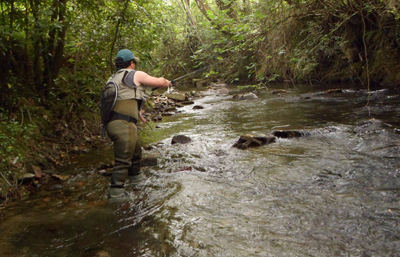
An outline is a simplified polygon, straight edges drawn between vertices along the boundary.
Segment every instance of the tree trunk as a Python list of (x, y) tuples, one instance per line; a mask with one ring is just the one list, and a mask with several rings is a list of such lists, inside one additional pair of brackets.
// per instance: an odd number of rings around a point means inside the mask
[(187, 16), (187, 18), (191, 26), (194, 30), (196, 34), (197, 38), (198, 38), (202, 45), (204, 45), (204, 43), (198, 33), (197, 26), (197, 24), (193, 17), (192, 13), (190, 9), (190, 4), (189, 0), (182, 0), (183, 5), (183, 9), (184, 9)]
[(228, 36), (232, 36), (232, 34), (230, 31), (222, 30), (223, 26), (224, 28), (223, 24), (219, 23), (218, 24), (216, 23), (208, 16), (207, 11), (211, 11), (215, 16), (215, 13), (209, 6), (206, 2), (206, 0), (195, 0), (200, 10), (203, 14), (210, 22), (212, 25), (224, 34)]
[(120, 15), (116, 14), (121, 18), (118, 19), (115, 30), (114, 38), (111, 45), (110, 50), (109, 62), (110, 68), (111, 73), (114, 73), (114, 62), (113, 64), (114, 47), (116, 43), (118, 37), (120, 24), (121, 24), (121, 20), (123, 20), (125, 15), (125, 12), (128, 7), (130, 0), (127, 0), (124, 5), (124, 7), (121, 11)]
[(51, 68), (51, 75), (52, 73), (53, 80), (57, 78), (62, 65), (63, 57), (65, 42), (65, 38), (67, 29), (67, 25), (65, 21), (66, 9), (67, 11), (66, 5), (68, 0), (60, 0), (59, 11), (59, 22), (63, 24), (62, 29), (57, 31), (57, 39), (56, 44), (53, 61)]
[(41, 84), (43, 79), (42, 76), (42, 71), (40, 61), (41, 53), (42, 51), (40, 43), (41, 43), (41, 30), (39, 27), (38, 23), (39, 19), (38, 14), (38, 7), (40, 4), (40, 0), (31, 0), (30, 2), (32, 10), (32, 14), (34, 18), (35, 22), (33, 33), (34, 54), (33, 59), (33, 75), (32, 73), (33, 79), (33, 84), (37, 91), (41, 90)]
[(49, 92), (53, 86), (54, 82), (58, 75), (61, 68), (63, 57), (65, 36), (66, 36), (67, 25), (64, 20), (67, 8), (66, 7), (68, 0), (54, 0), (52, 5), (53, 11), (51, 18), (51, 22), (55, 22), (57, 20), (61, 25), (62, 23), (62, 28), (53, 28), (49, 33), (49, 39), (47, 43), (42, 39), (43, 48), (47, 50), (43, 54), (44, 66), (45, 64), (43, 75), (43, 87), (41, 91), (45, 97), (48, 97)]
[[(43, 38), (42, 40), (43, 48), (46, 49), (43, 53), (43, 57), (45, 68), (44, 66), (43, 79), (43, 88), (39, 91), (46, 97), (48, 97), (49, 90), (52, 86), (53, 79), (54, 79), (51, 72), (52, 70), (53, 61), (54, 55), (53, 51), (57, 33), (57, 29), (53, 28), (49, 33), (49, 38), (46, 45), (46, 43)], [(53, 2), (52, 9), (53, 13), (51, 17), (51, 22), (54, 23), (57, 18), (58, 14), (59, 2), (58, 0), (53, 0)]]
[(235, 2), (235, 0), (231, 0), (231, 2), (227, 4), (225, 4), (223, 0), (216, 0), (216, 3), (221, 11), (229, 10), (227, 12), (227, 14), (230, 18), (234, 20), (238, 23), (238, 16), (237, 12), (233, 9), (233, 6)]

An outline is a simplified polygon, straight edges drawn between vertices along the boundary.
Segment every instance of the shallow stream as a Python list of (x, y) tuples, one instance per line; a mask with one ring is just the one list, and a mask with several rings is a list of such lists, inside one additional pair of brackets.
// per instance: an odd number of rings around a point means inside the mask
[[(155, 145), (154, 149), (143, 152), (147, 156), (157, 156), (159, 165), (144, 168), (146, 179), (139, 190), (130, 190), (131, 197), (123, 201), (107, 201), (106, 196), (109, 177), (100, 176), (96, 169), (101, 162), (108, 163), (112, 160), (112, 146), (94, 150), (76, 159), (74, 164), (61, 171), (69, 177), (48, 190), (43, 190), (20, 202), (11, 203), (0, 214), (0, 256), (113, 256), (357, 256), (400, 256), (400, 95), (398, 91), (384, 90), (370, 92), (345, 87), (342, 93), (322, 94), (325, 89), (301, 86), (287, 88), (287, 93), (273, 94), (273, 89), (260, 94), (258, 100), (236, 101), (230, 95), (219, 95), (217, 91), (209, 91), (194, 103), (205, 108), (195, 111), (192, 104), (179, 109), (181, 113), (165, 118), (162, 123), (150, 124), (154, 131), (145, 126), (141, 135), (145, 144)], [(295, 138), (279, 138), (275, 143), (245, 150), (231, 147), (243, 134), (269, 134), (276, 130), (294, 130), (311, 131), (311, 135)], [(179, 134), (189, 136), (193, 141), (188, 144), (171, 144), (171, 137)]]

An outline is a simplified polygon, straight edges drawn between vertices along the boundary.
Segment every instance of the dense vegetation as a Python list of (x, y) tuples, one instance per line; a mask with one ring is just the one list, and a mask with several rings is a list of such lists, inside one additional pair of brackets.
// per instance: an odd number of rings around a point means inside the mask
[(68, 152), (69, 146), (99, 130), (97, 105), (102, 85), (113, 70), (113, 59), (119, 48), (130, 48), (141, 59), (139, 68), (152, 74), (172, 79), (201, 67), (211, 65), (201, 78), (207, 80), (223, 79), (229, 83), (235, 82), (255, 87), (266, 87), (273, 82), (308, 83), (316, 84), (334, 82), (356, 83), (365, 88), (400, 84), (400, 3), (396, 0), (324, 0), (292, 0), (288, 1), (256, 0), (95, 0), (1, 0), (0, 5), (0, 155), (2, 160), (0, 172), (4, 176), (9, 176), (14, 167), (24, 166), (24, 161), (34, 156), (45, 155), (55, 151)]

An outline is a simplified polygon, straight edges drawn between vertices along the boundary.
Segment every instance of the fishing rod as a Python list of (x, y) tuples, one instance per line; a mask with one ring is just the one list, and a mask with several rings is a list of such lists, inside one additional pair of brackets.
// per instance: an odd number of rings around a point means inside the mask
[[(173, 84), (177, 81), (184, 78), (189, 76), (200, 72), (204, 70), (205, 70), (211, 66), (212, 65), (207, 65), (209, 66), (206, 66), (197, 70), (182, 76), (175, 79), (171, 81), (170, 80), (171, 84)], [(150, 90), (153, 91), (154, 91), (158, 89), (158, 87), (155, 87)]]

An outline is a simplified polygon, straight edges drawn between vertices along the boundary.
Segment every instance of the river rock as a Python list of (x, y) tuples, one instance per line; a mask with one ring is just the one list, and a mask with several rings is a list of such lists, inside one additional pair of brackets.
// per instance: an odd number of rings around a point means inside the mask
[(273, 135), (279, 138), (290, 138), (301, 137), (309, 134), (303, 131), (291, 130), (278, 130), (273, 132)]
[(155, 157), (145, 157), (140, 160), (140, 166), (156, 166), (158, 162), (157, 158)]
[(175, 101), (174, 100), (168, 99), (167, 102), (167, 104), (171, 106), (175, 106)]
[(189, 96), (194, 97), (196, 98), (201, 97), (200, 93), (196, 91), (191, 91), (189, 94)]
[(111, 257), (111, 256), (108, 252), (104, 251), (101, 251), (97, 253), (95, 257)]
[(204, 107), (200, 105), (196, 105), (192, 107), (194, 108), (192, 109), (196, 109), (194, 110), (199, 109), (204, 109)]
[(329, 89), (329, 90), (316, 94), (319, 95), (328, 94), (343, 93), (343, 90), (341, 89)]
[(279, 138), (291, 138), (308, 136), (315, 135), (320, 135), (327, 134), (332, 132), (336, 132), (338, 129), (335, 127), (328, 127), (324, 128), (311, 130), (281, 130), (275, 131), (274, 130), (273, 135)]
[(246, 149), (250, 147), (255, 147), (264, 145), (272, 143), (276, 141), (276, 137), (272, 136), (255, 136), (247, 134), (248, 135), (241, 135), (239, 139), (233, 146), (239, 149)]
[(272, 90), (271, 94), (278, 94), (287, 93), (287, 91), (283, 89), (278, 89), (273, 91)]
[(171, 144), (184, 144), (188, 143), (192, 141), (191, 138), (183, 135), (177, 135), (172, 138)]
[(162, 111), (167, 112), (174, 112), (178, 110), (173, 106), (171, 106), (166, 108)]
[(182, 102), (186, 100), (187, 96), (186, 98), (186, 94), (182, 93), (166, 93), (165, 96), (170, 99), (179, 100), (177, 101), (182, 101)]
[(152, 145), (147, 145), (143, 146), (143, 149), (147, 151), (149, 151), (154, 149), (156, 148)]
[(222, 82), (211, 82), (210, 85), (212, 87), (225, 87), (228, 85), (226, 83)]
[(111, 176), (112, 172), (111, 173), (111, 169), (106, 170), (108, 169), (101, 169), (100, 171), (99, 169), (99, 174), (103, 176)]
[(258, 99), (258, 96), (256, 94), (249, 92), (250, 93), (238, 94), (233, 97), (238, 100), (253, 100)]
[(104, 169), (111, 168), (111, 164), (109, 164), (101, 163), (98, 168), (99, 170)]
[(194, 101), (190, 101), (192, 100), (188, 101), (185, 101), (180, 104), (186, 105), (189, 105), (194, 104)]
[(162, 117), (158, 115), (153, 117), (152, 116), (151, 120), (156, 122), (157, 121), (161, 121), (162, 119)]
[(229, 94), (229, 90), (228, 89), (224, 87), (225, 88), (220, 89), (218, 93), (221, 94)]
[(55, 190), (63, 190), (64, 189), (64, 185), (58, 184), (53, 184), (55, 185), (51, 185), (50, 189)]
[(31, 182), (35, 177), (35, 175), (31, 173), (24, 173), (24, 174), (19, 175), (17, 180), (19, 184), (25, 184)]

